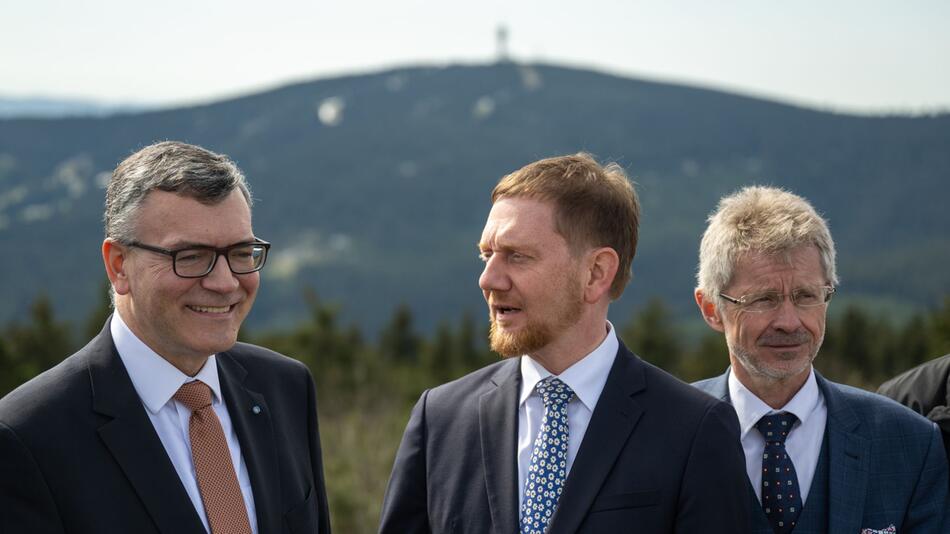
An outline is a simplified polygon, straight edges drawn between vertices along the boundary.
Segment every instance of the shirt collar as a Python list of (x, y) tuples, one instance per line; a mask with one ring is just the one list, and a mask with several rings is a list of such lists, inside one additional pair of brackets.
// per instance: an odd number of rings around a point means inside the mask
[(215, 355), (211, 355), (200, 371), (193, 377), (186, 375), (151, 349), (131, 331), (116, 309), (109, 326), (116, 348), (136, 391), (146, 408), (153, 414), (157, 414), (161, 409), (174, 395), (183, 384), (195, 380), (200, 380), (211, 388), (213, 404), (219, 404), (222, 400), (219, 378), (217, 371)]
[(742, 384), (731, 370), (728, 377), (728, 387), (731, 402), (738, 416), (742, 439), (753, 429), (756, 423), (765, 415), (775, 413), (786, 412), (794, 414), (798, 419), (800, 424), (804, 424), (815, 411), (819, 404), (822, 397), (815, 377), (814, 368), (809, 368), (809, 375), (804, 384), (786, 405), (779, 409), (773, 409)]
[[(608, 331), (606, 337), (599, 346), (590, 353), (560, 374), (558, 378), (571, 388), (574, 392), (576, 397), (586, 408), (592, 412), (598, 401), (619, 348), (619, 342), (612, 324), (608, 320), (607, 325)], [(523, 404), (534, 391), (538, 382), (553, 374), (529, 356), (522, 356), (521, 363), (522, 384), (519, 405)]]

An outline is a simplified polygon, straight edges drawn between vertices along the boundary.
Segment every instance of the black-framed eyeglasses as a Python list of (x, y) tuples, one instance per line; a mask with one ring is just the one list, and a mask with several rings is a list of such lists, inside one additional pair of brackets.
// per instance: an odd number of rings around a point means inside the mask
[(221, 248), (206, 246), (192, 246), (171, 250), (136, 242), (126, 243), (129, 246), (172, 257), (173, 270), (176, 275), (183, 278), (201, 278), (213, 271), (219, 256), (224, 256), (232, 273), (237, 274), (247, 274), (258, 271), (264, 266), (271, 243), (260, 240), (246, 243), (240, 243)]
[(759, 293), (749, 294), (736, 298), (720, 292), (720, 297), (738, 306), (744, 311), (755, 312), (765, 312), (777, 309), (784, 301), (787, 295), (797, 308), (814, 308), (828, 303), (836, 291), (835, 286), (825, 286), (806, 286), (794, 289), (789, 295), (775, 291), (767, 291)]

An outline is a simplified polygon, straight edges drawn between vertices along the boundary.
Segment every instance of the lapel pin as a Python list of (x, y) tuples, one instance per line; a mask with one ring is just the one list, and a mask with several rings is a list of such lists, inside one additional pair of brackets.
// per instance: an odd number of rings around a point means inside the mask
[(251, 409), (252, 413), (256, 415), (260, 414), (262, 412), (262, 408), (258, 405), (254, 405)]

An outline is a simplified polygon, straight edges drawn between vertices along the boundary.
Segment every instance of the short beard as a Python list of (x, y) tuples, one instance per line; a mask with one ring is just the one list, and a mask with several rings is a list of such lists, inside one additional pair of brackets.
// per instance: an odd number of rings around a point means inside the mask
[(489, 333), (490, 349), (505, 358), (519, 356), (535, 352), (550, 343), (554, 336), (550, 328), (546, 325), (538, 325), (530, 324), (526, 326), (525, 331), (518, 334), (513, 334), (505, 331), (498, 327), (495, 321), (491, 320)]
[[(549, 344), (556, 338), (558, 334), (577, 323), (583, 312), (583, 300), (582, 289), (577, 286), (577, 290), (563, 297), (558, 304), (560, 311), (559, 315), (549, 322), (529, 322), (524, 328), (522, 332), (514, 333), (507, 332), (498, 326), (493, 317), (490, 316), (489, 342), (491, 350), (506, 358), (535, 353)], [(574, 287), (577, 282), (577, 276), (574, 272), (566, 274), (561, 283), (565, 287)]]
[(763, 364), (750, 353), (743, 348), (735, 345), (727, 338), (727, 344), (730, 354), (734, 355), (739, 361), (745, 370), (750, 374), (767, 379), (772, 382), (780, 382), (794, 376), (796, 376), (808, 369), (816, 357), (823, 341), (823, 334), (815, 346), (815, 350), (810, 356), (801, 366), (790, 369), (775, 369)]

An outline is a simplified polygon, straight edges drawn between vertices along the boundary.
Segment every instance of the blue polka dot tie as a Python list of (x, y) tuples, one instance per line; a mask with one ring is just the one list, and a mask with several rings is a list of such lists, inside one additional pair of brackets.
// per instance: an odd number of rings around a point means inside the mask
[(569, 431), (567, 412), (567, 406), (574, 397), (572, 389), (557, 378), (552, 376), (540, 381), (535, 387), (544, 404), (544, 413), (539, 432), (535, 441), (530, 461), (521, 510), (521, 534), (544, 534), (553, 515), (565, 481)]
[(793, 413), (780, 413), (761, 417), (755, 426), (765, 439), (765, 445), (762, 464), (762, 503), (763, 509), (775, 533), (780, 534), (790, 533), (794, 528), (802, 508), (802, 503), (797, 476), (793, 463), (786, 450), (785, 441), (797, 418)]

